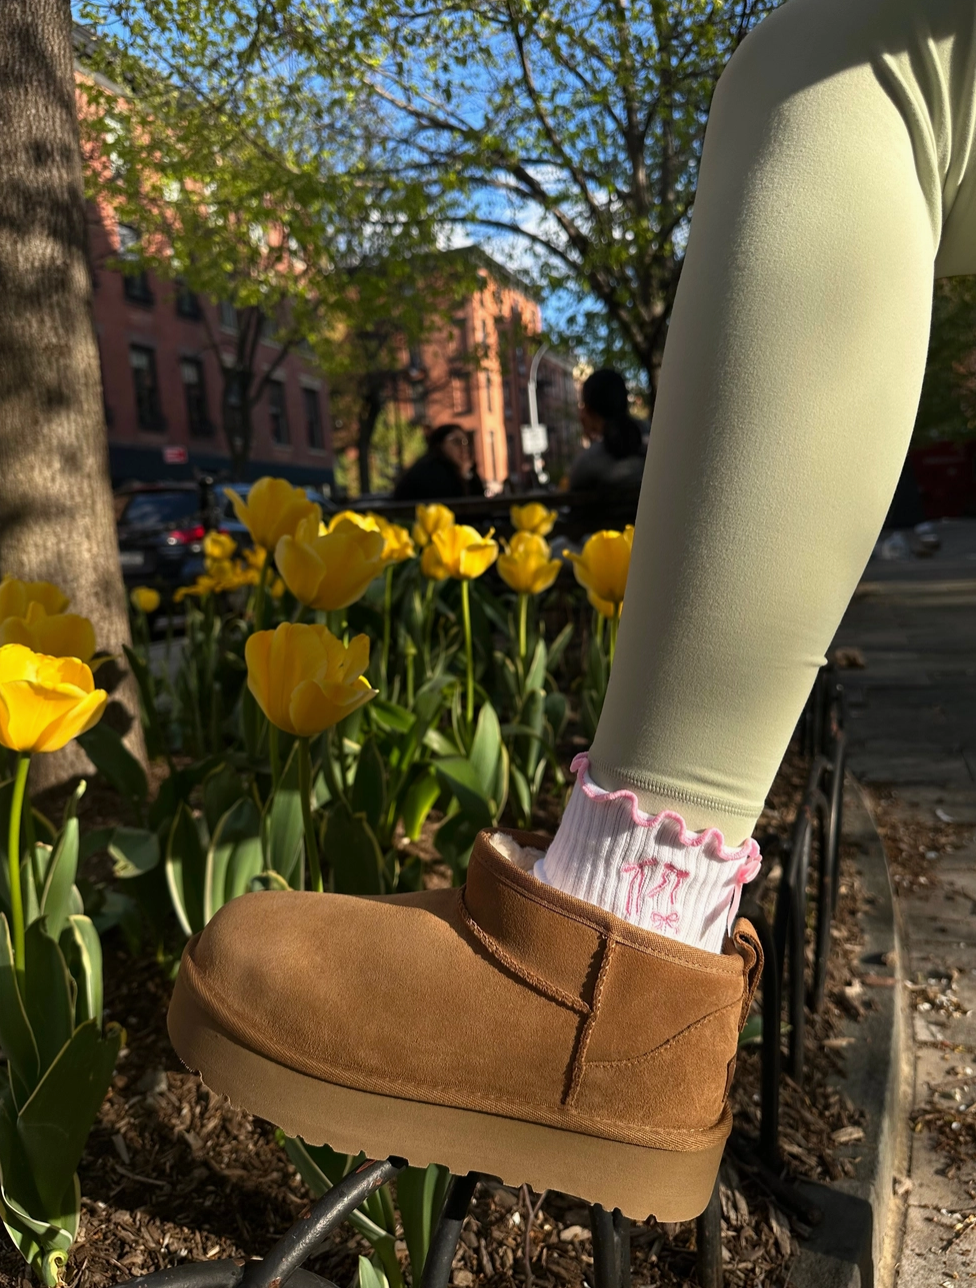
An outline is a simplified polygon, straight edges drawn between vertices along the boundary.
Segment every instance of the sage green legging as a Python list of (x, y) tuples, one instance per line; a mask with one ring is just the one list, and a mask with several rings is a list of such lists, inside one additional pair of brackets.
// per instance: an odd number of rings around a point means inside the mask
[(976, 163), (973, 159), (976, 98), (976, 3), (972, 0), (788, 0), (745, 39), (718, 82), (708, 123), (690, 238), (669, 329), (638, 514), (632, 560), (613, 673), (591, 755), (591, 773), (600, 786), (633, 788), (645, 810), (676, 809), (694, 830), (716, 825), (731, 845), (749, 836), (821, 663), (878, 536), (908, 448), (925, 364), (934, 277), (976, 272)]

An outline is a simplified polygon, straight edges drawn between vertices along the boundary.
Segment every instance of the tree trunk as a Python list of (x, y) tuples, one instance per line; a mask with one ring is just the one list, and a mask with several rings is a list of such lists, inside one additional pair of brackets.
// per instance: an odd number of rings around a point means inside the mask
[(373, 434), (385, 401), (381, 384), (375, 381), (371, 381), (365, 397), (359, 422), (357, 443), (359, 455), (358, 463), (361, 495), (366, 496), (371, 490), (370, 452)]
[[(129, 749), (144, 762), (146, 757), (135, 684), (124, 664), (121, 645), (131, 643), (126, 598), (120, 568), (109, 471), (98, 352), (91, 312), (91, 292), (68, 0), (4, 0), (0, 13), (0, 257), (0, 571), (28, 579), (51, 579), (71, 597), (72, 609), (92, 619), (99, 648), (120, 658), (99, 670), (98, 682), (113, 692), (106, 718), (124, 733)], [(37, 758), (35, 786), (51, 786), (92, 767), (74, 742), (62, 752)]]

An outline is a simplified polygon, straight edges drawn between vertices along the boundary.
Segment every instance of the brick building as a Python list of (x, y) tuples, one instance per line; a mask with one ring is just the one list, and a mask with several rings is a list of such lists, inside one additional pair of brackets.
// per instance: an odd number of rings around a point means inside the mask
[[(90, 206), (89, 231), (94, 289), (94, 317), (101, 362), (112, 481), (191, 478), (195, 471), (224, 474), (230, 466), (221, 405), (224, 382), (218, 362), (231, 362), (237, 324), (233, 309), (188, 294), (149, 273), (126, 274), (105, 265), (122, 251), (133, 230), (111, 226), (111, 215)], [(253, 443), (246, 476), (253, 479), (270, 472), (298, 483), (332, 486), (333, 474), (331, 422), (327, 384), (312, 362), (294, 350), (282, 359), (253, 415)], [(258, 367), (267, 371), (279, 354), (272, 341), (261, 340)], [(217, 337), (219, 356), (210, 337)]]
[[(523, 455), (520, 428), (529, 421), (528, 384), (531, 361), (541, 342), (541, 307), (525, 284), (477, 247), (458, 252), (476, 259), (480, 287), (460, 301), (449, 326), (408, 354), (406, 378), (401, 384), (400, 414), (429, 429), (450, 420), (461, 424), (473, 435), (477, 470), (490, 490), (499, 490), (506, 481), (523, 482), (532, 463)], [(579, 445), (580, 430), (576, 413), (577, 391), (571, 360), (551, 350), (542, 356), (537, 377), (539, 415), (550, 431), (550, 450), (546, 461), (569, 459)]]

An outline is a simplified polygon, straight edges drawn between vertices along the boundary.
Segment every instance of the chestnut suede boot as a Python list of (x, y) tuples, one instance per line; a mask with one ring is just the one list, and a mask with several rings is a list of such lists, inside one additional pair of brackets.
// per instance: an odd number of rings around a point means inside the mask
[[(457, 1174), (478, 1171), (512, 1184), (560, 1190), (639, 1219), (684, 1220), (698, 1215), (709, 1199), (732, 1120), (727, 1101), (739, 1037), (761, 971), (761, 950), (752, 926), (740, 918), (720, 955), (668, 939), (546, 885), (518, 867), (483, 832), (474, 847), (465, 888), (372, 898), (293, 892), (252, 893), (227, 903), (185, 950), (167, 1022), (174, 1045), (184, 1062), (233, 1103), (312, 1143), (373, 1157), (400, 1156), (414, 1165), (444, 1164)], [(541, 844), (536, 837), (513, 833), (525, 845)]]

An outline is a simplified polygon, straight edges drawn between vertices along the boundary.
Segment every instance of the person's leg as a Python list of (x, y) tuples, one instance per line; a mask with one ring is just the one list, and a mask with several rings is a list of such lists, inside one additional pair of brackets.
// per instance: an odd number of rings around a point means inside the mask
[[(589, 761), (588, 796), (580, 784), (539, 875), (563, 889), (654, 929), (718, 949), (723, 935), (715, 901), (727, 906), (735, 885), (718, 836), (697, 848), (679, 843), (673, 821), (640, 829), (637, 812), (674, 811), (690, 830), (717, 828), (732, 847), (749, 837), (803, 705), (882, 524), (909, 444), (925, 362), (934, 266), (945, 220), (953, 220), (943, 251), (950, 271), (976, 270), (970, 153), (974, 89), (974, 8), (958, 1), (933, 7), (916, 0), (792, 0), (748, 37), (719, 81), (709, 121), (688, 249), (670, 325), (644, 476), (627, 591), (612, 677)], [(689, 874), (676, 894), (665, 864)], [(597, 798), (600, 787), (634, 794), (623, 799)]]

